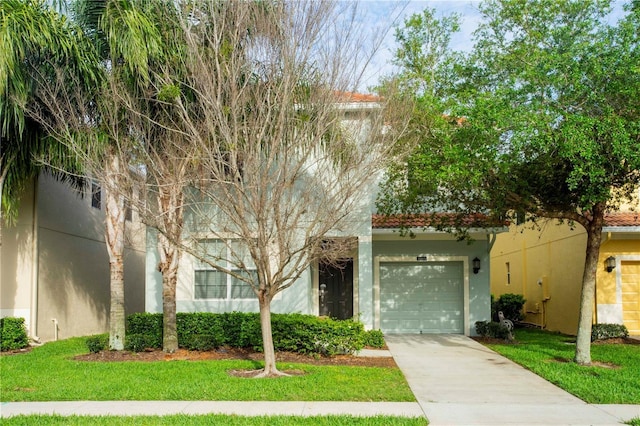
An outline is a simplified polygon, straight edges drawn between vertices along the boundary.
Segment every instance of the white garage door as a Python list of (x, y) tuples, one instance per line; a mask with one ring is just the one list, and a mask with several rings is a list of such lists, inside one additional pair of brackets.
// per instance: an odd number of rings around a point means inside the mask
[(384, 333), (464, 333), (464, 283), (463, 262), (390, 262), (380, 264), (380, 328)]

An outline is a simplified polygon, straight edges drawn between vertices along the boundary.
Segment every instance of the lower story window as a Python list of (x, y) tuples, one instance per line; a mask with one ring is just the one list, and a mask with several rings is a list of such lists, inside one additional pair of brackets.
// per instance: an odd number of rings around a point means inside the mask
[[(255, 299), (256, 297), (251, 286), (245, 281), (233, 275), (218, 270), (212, 269), (210, 265), (200, 263), (196, 268), (194, 276), (194, 299), (220, 299), (224, 300)], [(247, 271), (235, 268), (230, 264), (225, 265), (224, 260), (221, 265), (235, 274), (240, 276), (251, 277), (252, 282), (257, 282), (257, 272), (251, 269)], [(209, 240), (204, 243), (219, 251), (215, 253), (221, 253), (226, 251), (224, 245), (218, 240)]]

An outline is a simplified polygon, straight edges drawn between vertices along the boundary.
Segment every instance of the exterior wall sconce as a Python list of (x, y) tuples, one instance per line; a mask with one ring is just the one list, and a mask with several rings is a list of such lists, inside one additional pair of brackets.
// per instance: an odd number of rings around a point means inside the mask
[(475, 257), (472, 261), (473, 273), (476, 274), (479, 272), (481, 266), (481, 262), (479, 258)]
[(613, 268), (614, 270), (616, 265), (615, 257), (611, 256), (609, 256), (605, 261), (606, 268), (605, 268), (608, 273), (612, 272)]

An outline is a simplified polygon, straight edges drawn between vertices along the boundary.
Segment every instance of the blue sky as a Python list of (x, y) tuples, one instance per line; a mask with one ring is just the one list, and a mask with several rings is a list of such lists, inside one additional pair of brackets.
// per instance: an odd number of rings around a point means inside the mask
[[(413, 14), (422, 12), (426, 8), (436, 9), (436, 16), (445, 16), (455, 13), (461, 14), (461, 31), (452, 37), (451, 49), (464, 51), (472, 49), (472, 33), (477, 27), (481, 19), (478, 9), (481, 0), (423, 0), (395, 1), (359, 0), (361, 10), (372, 31), (391, 27), (387, 34), (380, 48), (366, 72), (364, 80), (360, 86), (360, 92), (369, 92), (367, 88), (375, 85), (380, 76), (391, 73), (393, 69), (390, 63), (395, 45), (393, 25), (401, 25), (405, 18)], [(623, 13), (622, 7), (624, 0), (614, 0), (613, 6), (612, 21), (617, 20)]]

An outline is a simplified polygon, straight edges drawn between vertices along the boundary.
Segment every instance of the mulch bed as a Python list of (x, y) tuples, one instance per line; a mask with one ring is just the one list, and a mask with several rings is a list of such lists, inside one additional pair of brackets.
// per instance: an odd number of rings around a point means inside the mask
[[(166, 353), (159, 349), (148, 350), (141, 352), (117, 351), (104, 351), (75, 356), (74, 360), (82, 361), (105, 362), (139, 361), (144, 362), (183, 360), (195, 361), (212, 360), (227, 360), (240, 359), (256, 361), (264, 360), (264, 354), (244, 348), (225, 348), (207, 351), (190, 351), (182, 348), (173, 353)], [(295, 363), (317, 365), (334, 365), (376, 367), (398, 367), (392, 357), (365, 357), (350, 355), (320, 356), (305, 355), (291, 352), (276, 352), (276, 360), (280, 363)]]

